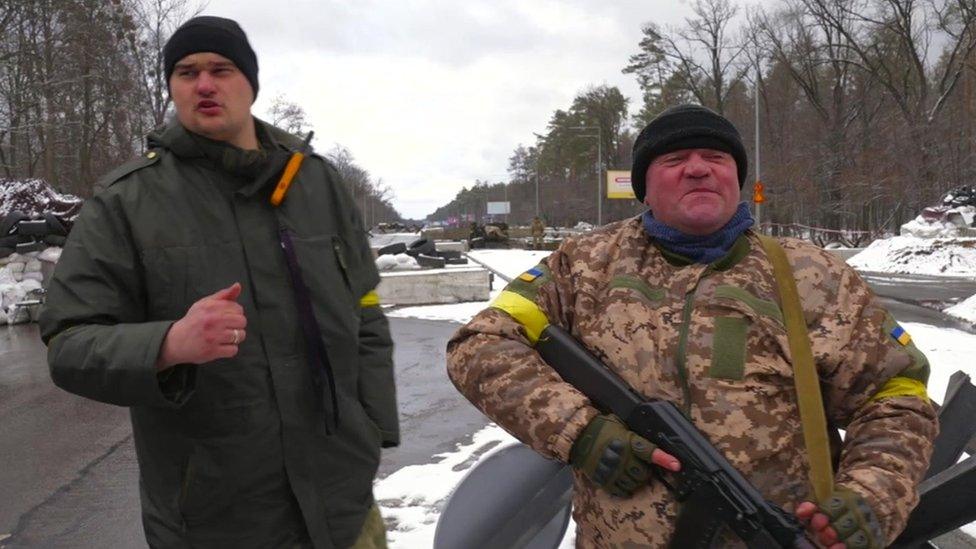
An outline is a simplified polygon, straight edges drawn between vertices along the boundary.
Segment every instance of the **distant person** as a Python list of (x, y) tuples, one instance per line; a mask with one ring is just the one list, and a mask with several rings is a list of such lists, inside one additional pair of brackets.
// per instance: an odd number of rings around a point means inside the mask
[(540, 218), (537, 216), (533, 218), (531, 226), (531, 233), (533, 240), (533, 249), (537, 250), (541, 249), (545, 230), (545, 225)]
[(532, 348), (539, 327), (551, 322), (569, 331), (640, 394), (678, 404), (712, 443), (765, 497), (801, 517), (814, 537), (828, 547), (885, 547), (897, 537), (918, 500), (917, 486), (927, 468), (938, 423), (926, 391), (929, 363), (862, 280), (844, 261), (804, 241), (776, 238), (792, 266), (830, 426), (847, 430), (835, 466), (832, 496), (816, 502), (808, 479), (809, 463), (800, 422), (782, 303), (772, 268), (740, 190), (747, 173), (747, 157), (738, 132), (727, 119), (701, 106), (683, 105), (665, 110), (642, 130), (634, 144), (632, 178), (635, 195), (649, 208), (644, 214), (567, 240), (541, 264), (512, 281), (494, 303), (457, 332), (448, 345), (448, 373), (460, 391), (489, 417), (544, 456), (570, 463), (574, 469), (574, 510), (578, 547), (667, 547), (682, 507), (650, 470), (675, 471), (683, 464), (631, 431), (618, 418), (603, 413), (545, 363)]
[(291, 155), (302, 147), (302, 140), (253, 117), (250, 109), (258, 90), (258, 62), (243, 30), (232, 19), (196, 16), (177, 29), (164, 47), (165, 70), (176, 111), (176, 120), (148, 138), (150, 152), (110, 173), (102, 182), (107, 188), (85, 204), (56, 268), (40, 323), (54, 382), (66, 390), (95, 400), (130, 407), (139, 466), (143, 524), (150, 547), (318, 548), (385, 547), (384, 527), (371, 491), (382, 448), (399, 444), (390, 332), (374, 290), (379, 280), (357, 207), (334, 167), (320, 156), (308, 153), (279, 208), (268, 200)]

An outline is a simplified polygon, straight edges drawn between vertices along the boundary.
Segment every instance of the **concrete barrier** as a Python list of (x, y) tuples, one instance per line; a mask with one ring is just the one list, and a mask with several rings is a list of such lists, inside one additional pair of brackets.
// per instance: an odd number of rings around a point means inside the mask
[(485, 269), (478, 267), (467, 267), (420, 271), (398, 271), (381, 273), (381, 281), (377, 289), (381, 303), (389, 305), (410, 305), (455, 303), (474, 301), (485, 301), (489, 299), (490, 285), (490, 273)]
[(845, 261), (856, 255), (861, 252), (865, 248), (841, 248), (837, 249), (828, 249), (826, 250), (838, 256)]
[(437, 251), (450, 251), (465, 252), (469, 251), (467, 240), (455, 241), (445, 241), (439, 240), (435, 242), (435, 247)]

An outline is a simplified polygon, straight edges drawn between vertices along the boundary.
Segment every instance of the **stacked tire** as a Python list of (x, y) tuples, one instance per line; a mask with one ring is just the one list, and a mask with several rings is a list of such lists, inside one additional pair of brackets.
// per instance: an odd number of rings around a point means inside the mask
[(0, 219), (0, 260), (15, 253), (22, 254), (40, 251), (51, 246), (64, 246), (68, 233), (68, 229), (58, 217), (50, 213), (45, 213), (40, 217), (32, 218), (20, 211), (12, 211)]
[(421, 238), (411, 243), (407, 248), (406, 253), (416, 258), (419, 264), (424, 267), (433, 268), (443, 268), (448, 264), (467, 264), (467, 259), (462, 257), (460, 252), (452, 251), (438, 251), (433, 241), (426, 238)]
[[(377, 250), (377, 267), (381, 270), (391, 270), (403, 265), (410, 264), (415, 266), (411, 268), (443, 268), (449, 264), (467, 264), (468, 260), (462, 256), (461, 252), (453, 251), (438, 251), (433, 241), (427, 238), (420, 238), (408, 244), (402, 242), (388, 245)], [(394, 262), (392, 258), (397, 258)]]

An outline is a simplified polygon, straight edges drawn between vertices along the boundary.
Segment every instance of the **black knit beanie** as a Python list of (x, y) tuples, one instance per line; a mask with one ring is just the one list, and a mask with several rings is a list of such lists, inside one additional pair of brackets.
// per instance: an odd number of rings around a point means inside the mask
[(201, 52), (209, 52), (216, 53), (232, 61), (244, 75), (251, 85), (255, 99), (258, 92), (258, 65), (256, 56), (248, 41), (247, 36), (237, 22), (226, 18), (211, 16), (198, 16), (187, 21), (176, 30), (164, 46), (164, 71), (168, 83), (177, 62), (188, 55)]
[(634, 144), (632, 158), (631, 181), (637, 200), (644, 201), (646, 186), (645, 178), (649, 166), (654, 158), (672, 151), (693, 148), (702, 148), (722, 151), (732, 155), (736, 163), (740, 190), (747, 176), (748, 166), (747, 155), (739, 133), (733, 124), (725, 118), (709, 109), (698, 105), (685, 104), (666, 109), (651, 121), (639, 134)]

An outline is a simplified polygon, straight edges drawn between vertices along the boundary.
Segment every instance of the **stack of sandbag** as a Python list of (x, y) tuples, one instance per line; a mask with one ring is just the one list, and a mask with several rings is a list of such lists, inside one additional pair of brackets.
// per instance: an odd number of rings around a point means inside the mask
[(32, 252), (25, 254), (14, 253), (0, 259), (0, 325), (23, 323), (35, 320), (38, 309), (38, 302), (43, 300), (43, 287), (61, 253), (61, 247), (50, 247), (41, 252)]
[(43, 275), (41, 262), (38, 258), (38, 252), (32, 252), (24, 255), (15, 253), (1, 259), (0, 260), (9, 271), (16, 282), (21, 282), (25, 280), (33, 280), (37, 282), (43, 282), (44, 278)]
[(405, 253), (397, 254), (385, 254), (378, 256), (375, 262), (378, 270), (382, 271), (397, 270), (413, 270), (421, 268), (415, 258)]

